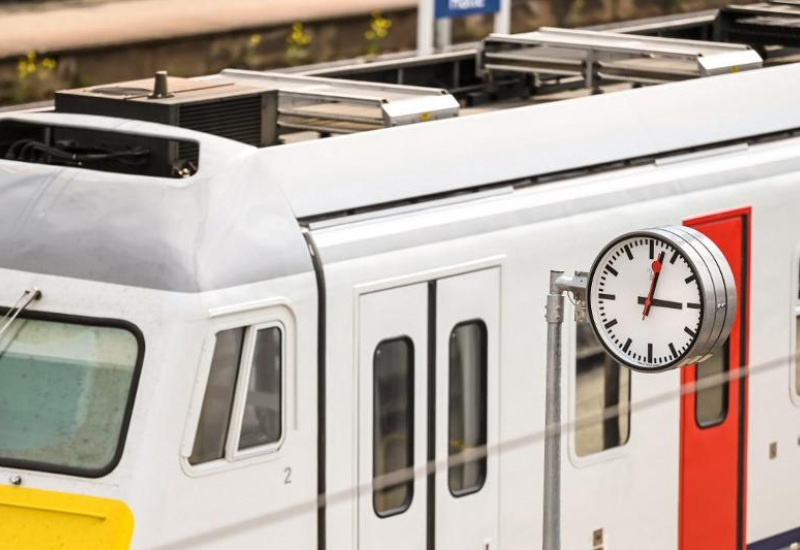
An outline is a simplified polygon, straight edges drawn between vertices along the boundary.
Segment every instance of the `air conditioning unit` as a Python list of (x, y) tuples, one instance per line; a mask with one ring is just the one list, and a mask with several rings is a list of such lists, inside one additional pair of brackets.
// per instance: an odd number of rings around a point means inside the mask
[(224, 81), (207, 81), (170, 77), (164, 72), (159, 72), (154, 79), (133, 81), (55, 92), (55, 108), (57, 112), (88, 114), (140, 120), (176, 126), (227, 138), (258, 147), (266, 147), (277, 143), (278, 91), (266, 90)]

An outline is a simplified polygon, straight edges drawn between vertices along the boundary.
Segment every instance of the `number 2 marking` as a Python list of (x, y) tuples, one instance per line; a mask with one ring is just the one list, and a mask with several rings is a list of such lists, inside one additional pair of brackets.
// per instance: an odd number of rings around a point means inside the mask
[(289, 466), (284, 469), (285, 476), (284, 480), (284, 484), (291, 484), (292, 482), (291, 476), (292, 474), (292, 470)]

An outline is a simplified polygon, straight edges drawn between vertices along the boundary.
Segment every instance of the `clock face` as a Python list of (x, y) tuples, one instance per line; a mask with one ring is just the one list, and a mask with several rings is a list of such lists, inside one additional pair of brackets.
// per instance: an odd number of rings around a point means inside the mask
[(604, 346), (617, 360), (633, 368), (643, 370), (664, 370), (677, 365), (689, 352), (700, 334), (703, 308), (703, 292), (697, 271), (683, 250), (657, 236), (632, 234), (614, 242), (600, 256), (592, 269), (589, 287), (589, 310), (595, 330)]

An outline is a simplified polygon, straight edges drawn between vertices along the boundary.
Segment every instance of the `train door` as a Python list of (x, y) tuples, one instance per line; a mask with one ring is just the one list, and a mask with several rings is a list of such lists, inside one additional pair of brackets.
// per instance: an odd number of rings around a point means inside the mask
[[(499, 269), (490, 269), (363, 295), (359, 299), (358, 379), (359, 383), (359, 522), (359, 550), (465, 550), (492, 550), (496, 549), (499, 503), (497, 456), (486, 452), (497, 444), (499, 436)], [(436, 467), (425, 472), (427, 463)]]
[(358, 379), (359, 383), (358, 510), (359, 550), (423, 550), (426, 545), (427, 483), (424, 475), (413, 475), (413, 468), (423, 466), (427, 460), (428, 392), (428, 285), (423, 283), (362, 295), (359, 300)]
[(435, 550), (487, 550), (497, 548), (498, 502), (498, 455), (486, 453), (498, 443), (499, 373), (499, 269), (488, 269), (468, 274), (442, 279), (436, 282), (435, 381), (435, 445), (437, 466), (435, 480)]
[(717, 244), (729, 261), (736, 281), (738, 294), (738, 310), (730, 336), (722, 351), (712, 358), (698, 365), (686, 368), (682, 371), (682, 385), (691, 387), (698, 383), (697, 391), (687, 391), (682, 395), (681, 410), (680, 504), (680, 550), (744, 550), (745, 535), (747, 388), (747, 376), (737, 376), (737, 368), (747, 365), (748, 355), (749, 233), (750, 209), (686, 221), (686, 225), (701, 231)]

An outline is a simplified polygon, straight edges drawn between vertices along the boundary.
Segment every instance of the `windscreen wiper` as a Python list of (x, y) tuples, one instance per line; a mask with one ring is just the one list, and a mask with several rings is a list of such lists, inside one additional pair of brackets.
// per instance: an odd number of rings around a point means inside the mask
[(8, 328), (20, 314), (23, 311), (34, 301), (41, 299), (43, 293), (36, 287), (25, 291), (13, 306), (0, 321), (2, 324), (2, 328), (0, 328), (0, 340)]

